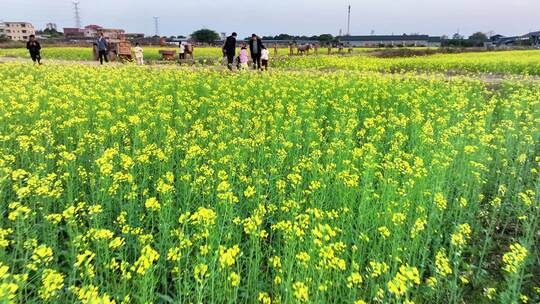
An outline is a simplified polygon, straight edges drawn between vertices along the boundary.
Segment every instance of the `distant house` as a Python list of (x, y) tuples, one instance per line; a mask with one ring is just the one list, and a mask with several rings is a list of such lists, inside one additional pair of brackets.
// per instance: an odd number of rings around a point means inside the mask
[(437, 36), (438, 37), (429, 37), (428, 40), (428, 47), (441, 47), (442, 43), (442, 38)]
[(95, 38), (97, 35), (99, 31), (103, 29), (104, 28), (98, 25), (92, 24), (90, 25), (85, 26), (84, 31), (84, 37), (89, 38)]
[(125, 30), (121, 29), (107, 29), (103, 28), (99, 31), (100, 35), (102, 32), (105, 38), (115, 40), (120, 39), (121, 35), (125, 35)]
[[(285, 40), (270, 40), (264, 39), (263, 38), (262, 43), (266, 45), (274, 45), (274, 44), (282, 46), (287, 46), (291, 44), (302, 45), (303, 45), (312, 44), (310, 45), (320, 44), (320, 42), (316, 40), (303, 40), (299, 39)], [(247, 42), (248, 40), (249, 39), (244, 40)]]
[(98, 25), (91, 24), (84, 27), (84, 29), (74, 28), (64, 28), (64, 34), (65, 38), (70, 39), (83, 39), (87, 40), (96, 38), (102, 32), (106, 38), (115, 40), (120, 39), (120, 36), (125, 34), (125, 30), (121, 29), (108, 29)]
[(531, 32), (525, 35), (524, 36), (529, 38), (533, 46), (540, 46), (540, 31), (535, 31), (537, 32)]
[(495, 34), (497, 35), (494, 35), (490, 37), (489, 38), (490, 41), (495, 42), (503, 38), (505, 38), (505, 36), (499, 34)]
[(535, 32), (531, 32), (524, 35), (520, 36), (505, 37), (500, 35), (493, 36), (490, 38), (495, 46), (508, 46), (523, 45), (527, 45), (540, 46), (540, 30)]
[(407, 35), (380, 35), (358, 36), (346, 36), (340, 37), (340, 41), (351, 45), (355, 47), (378, 47), (401, 46), (440, 46), (440, 37), (431, 37), (427, 35)]
[(84, 38), (84, 31), (83, 29), (75, 28), (63, 28), (64, 36), (65, 38), (72, 39), (80, 39)]
[(23, 41), (28, 39), (30, 35), (35, 35), (35, 30), (32, 24), (27, 22), (0, 22), (0, 35), (5, 35), (9, 39), (17, 41)]

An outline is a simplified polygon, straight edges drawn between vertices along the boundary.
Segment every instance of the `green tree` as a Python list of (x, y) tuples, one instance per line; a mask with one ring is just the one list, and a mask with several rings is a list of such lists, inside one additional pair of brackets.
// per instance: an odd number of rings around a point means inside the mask
[(473, 33), (469, 38), (469, 39), (474, 41), (483, 42), (487, 40), (488, 40), (488, 38), (486, 34), (481, 32), (475, 32), (477, 33)]
[(455, 33), (452, 38), (454, 40), (460, 40), (464, 39), (464, 36), (458, 33)]
[(208, 29), (203, 29), (195, 31), (191, 34), (191, 38), (195, 40), (196, 42), (207, 43), (212, 43), (220, 39), (220, 37), (218, 33), (212, 30)]
[(43, 29), (45, 30), (40, 30), (36, 31), (36, 34), (39, 35), (45, 35), (51, 38), (59, 38), (63, 37), (63, 33), (56, 31), (58, 30), (52, 29)]
[(334, 37), (330, 34), (321, 34), (318, 38), (317, 40), (322, 43), (329, 43), (333, 41)]

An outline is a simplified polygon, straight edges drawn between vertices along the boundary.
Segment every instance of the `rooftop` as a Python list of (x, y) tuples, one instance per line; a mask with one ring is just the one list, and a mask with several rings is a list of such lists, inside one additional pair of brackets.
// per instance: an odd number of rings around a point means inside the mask
[(367, 35), (365, 36), (344, 36), (340, 37), (340, 41), (412, 41), (425, 40), (429, 40), (430, 37), (427, 35)]
[(0, 22), (0, 23), (9, 24), (32, 24), (29, 22), (23, 22), (25, 21), (21, 22), (5, 21), (4, 22)]
[(93, 29), (98, 30), (96, 29), (100, 29), (104, 28), (98, 25), (92, 24), (89, 25), (85, 26), (85, 29)]

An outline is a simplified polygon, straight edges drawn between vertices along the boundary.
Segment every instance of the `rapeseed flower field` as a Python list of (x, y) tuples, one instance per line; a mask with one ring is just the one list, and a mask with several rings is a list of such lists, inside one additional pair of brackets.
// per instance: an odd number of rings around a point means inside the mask
[(391, 72), (395, 73), (416, 71), (417, 72), (445, 72), (497, 73), (508, 74), (533, 75), (540, 76), (540, 50), (527, 50), (525, 51), (504, 51), (472, 53), (440, 54), (427, 56), (398, 58), (379, 58), (368, 56), (358, 56), (340, 57), (332, 56), (310, 57), (295, 57), (294, 59), (280, 60), (275, 63), (275, 65), (281, 67), (302, 69), (307, 68), (313, 69), (328, 70), (342, 69), (354, 71), (368, 71)]
[[(271, 74), (245, 73), (232, 74), (217, 70), (164, 67), (57, 65), (34, 66), (21, 63), (0, 64), (0, 260), (0, 303), (476, 303), (535, 303), (540, 300), (538, 224), (540, 219), (540, 85), (508, 80), (494, 86), (466, 78), (445, 79), (436, 75), (401, 74), (397, 76), (351, 71), (277, 71)], [(289, 64), (304, 64), (306, 59), (296, 59)]]

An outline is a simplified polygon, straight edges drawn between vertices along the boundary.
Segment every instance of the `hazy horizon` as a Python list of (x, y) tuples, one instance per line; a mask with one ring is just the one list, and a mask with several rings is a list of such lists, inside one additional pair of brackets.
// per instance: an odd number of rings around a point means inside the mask
[[(188, 35), (199, 28), (209, 28), (219, 32), (238, 32), (242, 38), (253, 33), (272, 36), (282, 33), (297, 35), (311, 35), (327, 33), (338, 36), (340, 28), (345, 35), (347, 31), (347, 5), (352, 5), (351, 22), (351, 35), (385, 34), (417, 33), (435, 35), (451, 35), (457, 31), (466, 36), (476, 31), (489, 32), (506, 35), (517, 35), (540, 29), (537, 15), (540, 11), (540, 1), (530, 0), (477, 0), (472, 3), (466, 0), (443, 1), (415, 0), (333, 0), (301, 0), (291, 1), (279, 0), (258, 2), (243, 0), (233, 1), (187, 0), (182, 3), (170, 0), (152, 2), (141, 0), (126, 1), (80, 0), (80, 8), (82, 25), (96, 24), (109, 28), (122, 28), (129, 32), (137, 32), (154, 35), (154, 15), (159, 17), (159, 34), (164, 36), (179, 35)], [(0, 21), (29, 21), (38, 29), (43, 29), (48, 22), (56, 23), (59, 29), (75, 26), (72, 1), (58, 0), (41, 1), (35, 0), (3, 0), (1, 6)]]

